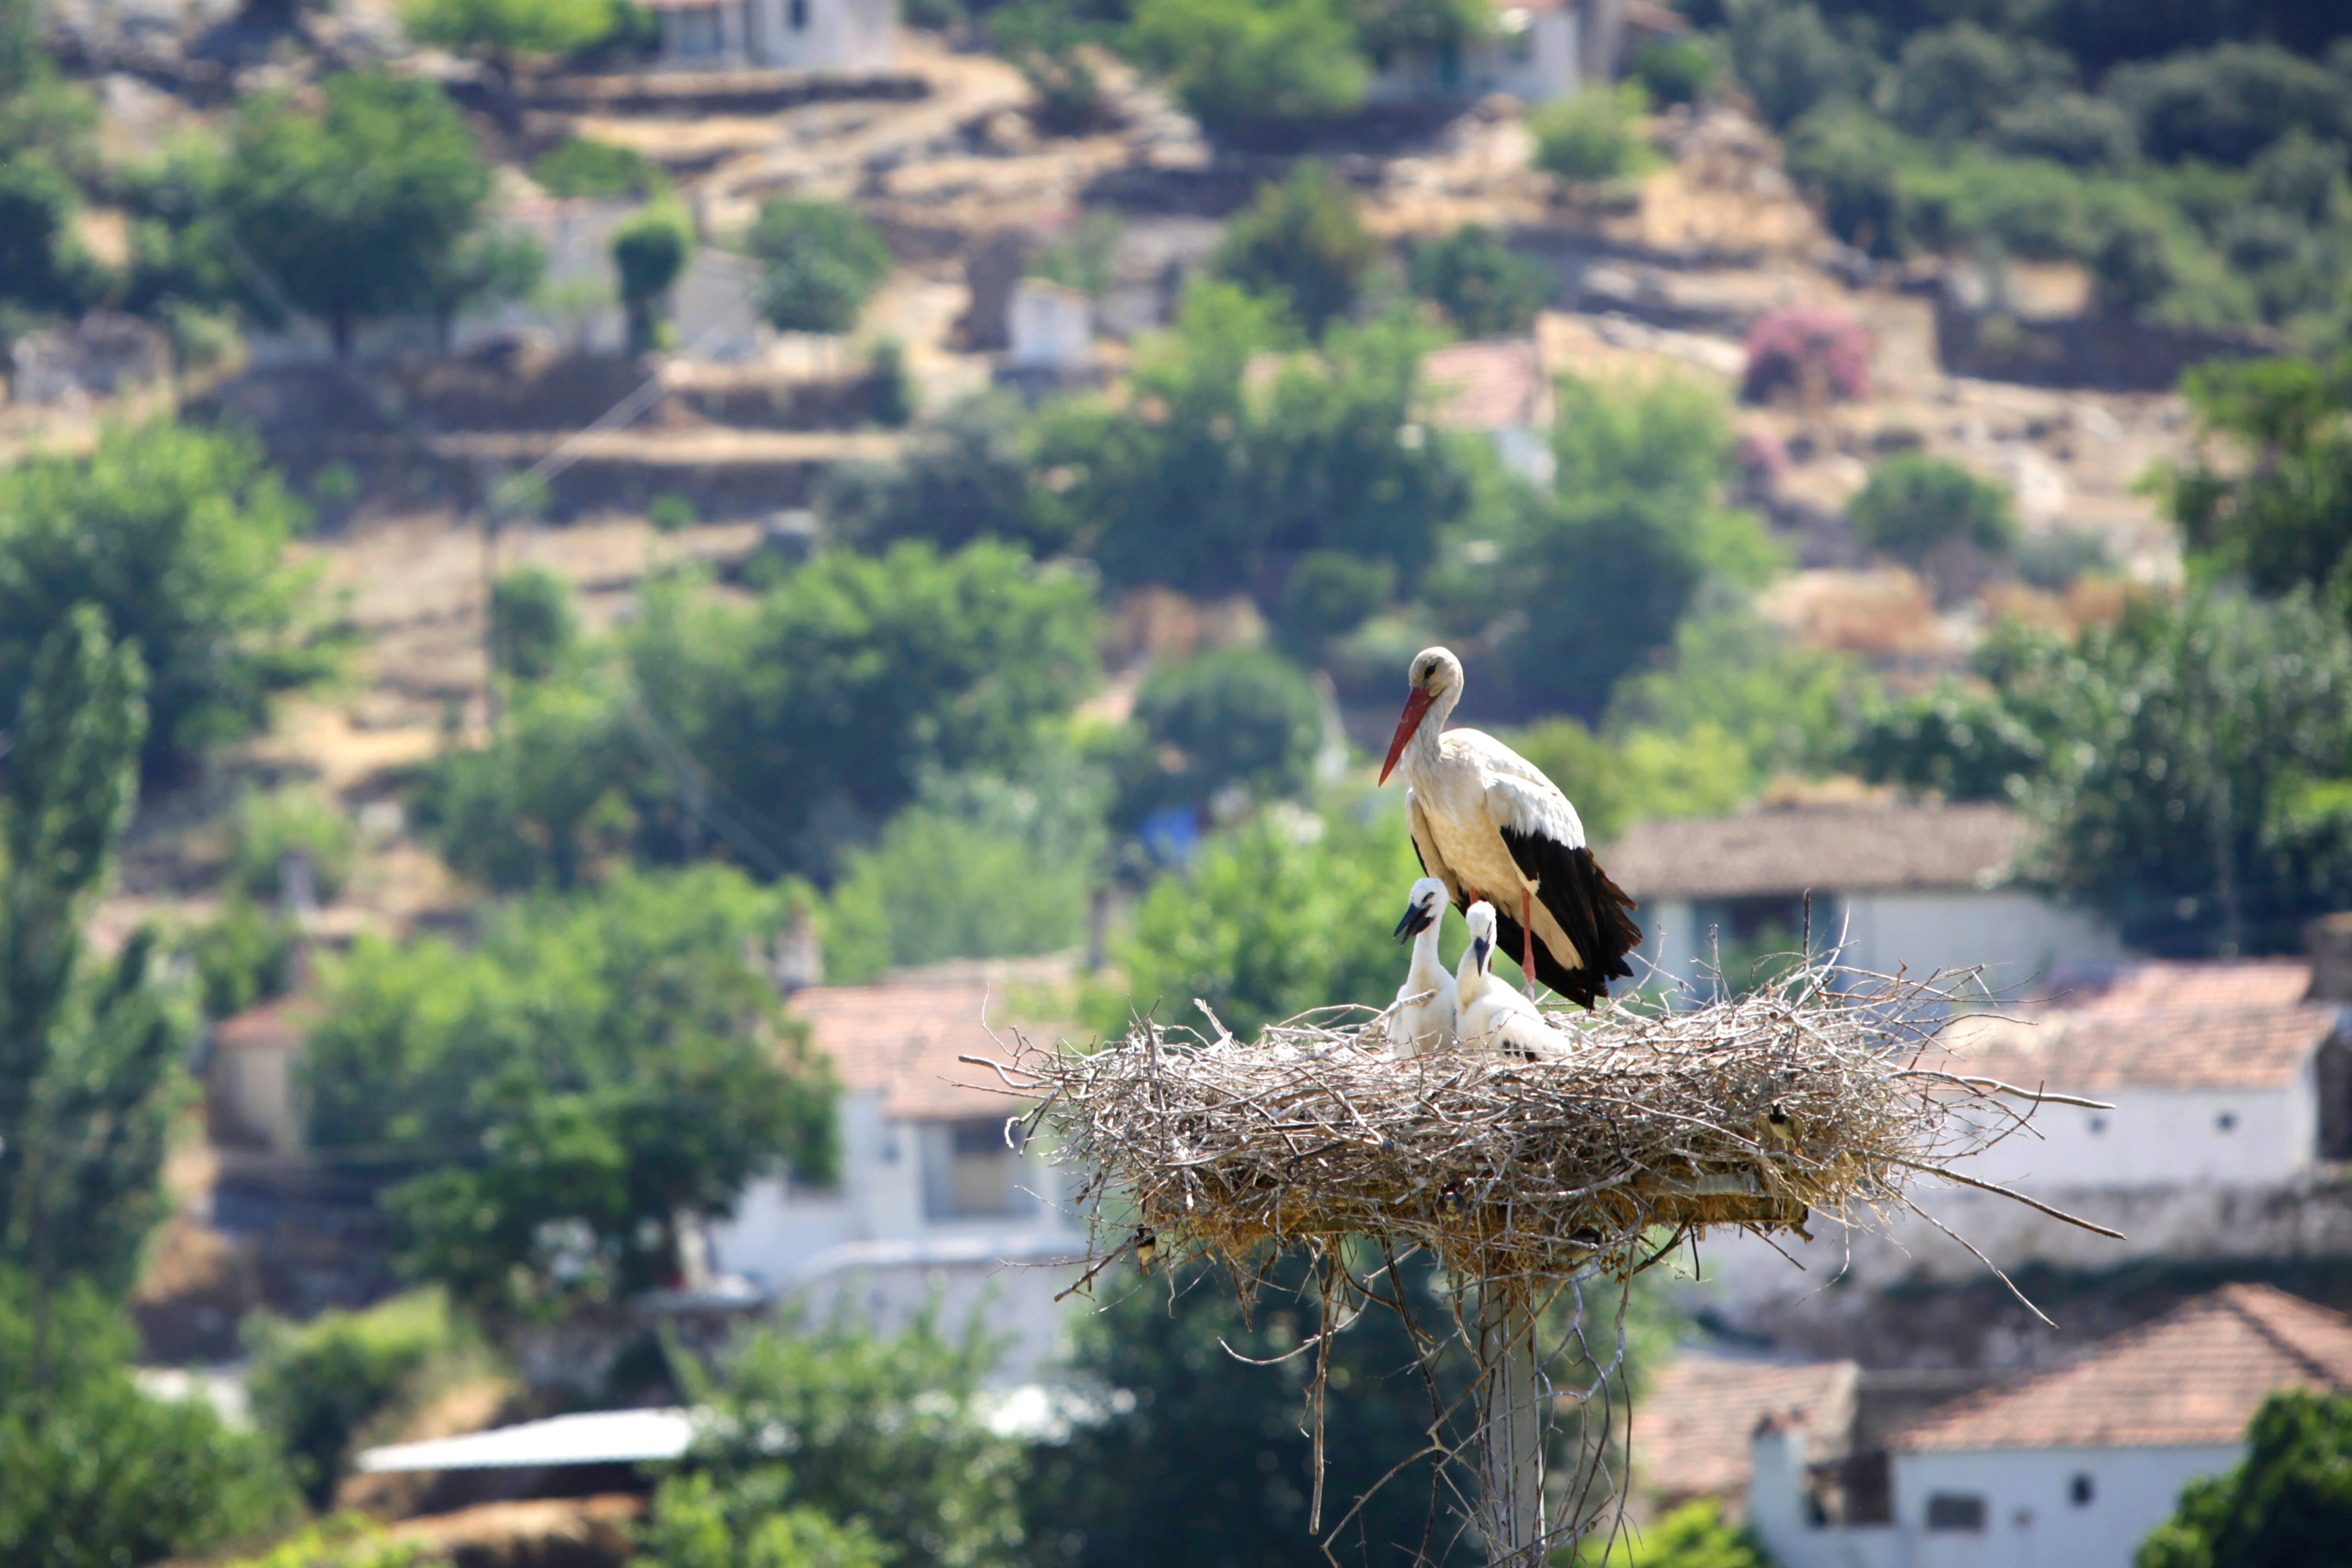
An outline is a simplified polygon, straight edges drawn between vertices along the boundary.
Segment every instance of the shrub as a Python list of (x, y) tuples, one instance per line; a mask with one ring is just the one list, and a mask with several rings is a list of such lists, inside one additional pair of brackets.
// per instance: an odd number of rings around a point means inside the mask
[(1648, 110), (1647, 96), (1638, 82), (1625, 82), (1614, 88), (1593, 86), (1536, 110), (1527, 121), (1536, 139), (1535, 166), (1573, 184), (1591, 184), (1630, 177), (1645, 172), (1657, 157), (1637, 122)]
[(852, 330), (867, 300), (889, 272), (892, 256), (880, 233), (860, 214), (847, 205), (819, 199), (776, 198), (765, 203), (745, 241), (745, 249), (763, 265), (760, 308), (768, 321), (780, 330), (818, 332), (844, 332)]
[(905, 345), (895, 338), (885, 338), (873, 344), (868, 355), (868, 374), (873, 386), (872, 411), (875, 421), (885, 427), (897, 428), (910, 423), (916, 413), (917, 385), (908, 367)]
[(1809, 400), (1860, 401), (1868, 398), (1871, 342), (1867, 330), (1857, 318), (1832, 308), (1802, 305), (1779, 308), (1759, 318), (1747, 339), (1741, 395), (1750, 402), (1764, 402), (1787, 394)]
[(1330, 0), (1142, 0), (1129, 31), (1128, 48), (1139, 59), (1168, 79), (1184, 106), (1214, 135), (1246, 138), (1288, 124), (1323, 120), (1352, 110), (1362, 102), (1370, 75), (1348, 19)]
[(583, 50), (604, 41), (625, 23), (623, 8), (607, 0), (404, 0), (400, 17), (410, 38), (477, 55), (510, 72), (517, 56), (560, 56)]
[(2273, 45), (2231, 42), (2201, 51), (2183, 51), (2154, 62), (2119, 66), (2110, 76), (2103, 91), (2135, 119), (2141, 144), (2152, 157), (2170, 162), (2199, 158), (2231, 165), (2243, 164), (2290, 131), (2299, 128), (2325, 139), (2340, 140), (2352, 133), (2352, 108), (2340, 79), (2320, 64)]
[(2002, 109), (2045, 95), (2071, 74), (2066, 58), (2042, 45), (2004, 37), (1968, 21), (1914, 34), (1904, 46), (1891, 86), (1890, 118), (1902, 131), (1926, 139), (1947, 140), (1981, 135)]
[(2178, 1509), (2139, 1547), (2134, 1568), (2317, 1568), (2337, 1554), (2352, 1526), (2352, 1395), (2306, 1390), (2284, 1390), (2270, 1394), (2249, 1425), (2247, 1458), (2223, 1476), (2196, 1479), (2182, 1491)]
[(1328, 642), (1346, 636), (1389, 605), (1395, 594), (1396, 577), (1392, 563), (1335, 550), (1306, 552), (1292, 566), (1284, 584), (1276, 628), (1287, 646), (1302, 658), (1312, 658)]
[(1768, 123), (1780, 130), (1822, 105), (1868, 99), (1875, 67), (1867, 56), (1833, 36), (1812, 4), (1759, 4), (1741, 6), (1733, 14), (1731, 33), (1733, 67)]
[(2005, 551), (2014, 541), (2016, 527), (2006, 490), (1949, 460), (1910, 452), (1891, 458), (1873, 469), (1864, 488), (1849, 504), (1848, 517), (1865, 545), (1915, 565), (1950, 547), (1960, 544), (1989, 552)]
[(1291, 315), (1312, 334), (1318, 335), (1330, 321), (1349, 312), (1380, 251), (1380, 243), (1360, 226), (1354, 195), (1322, 164), (1310, 161), (1300, 163), (1285, 183), (1262, 185), (1251, 207), (1234, 220), (1211, 263), (1213, 272), (1257, 294), (1280, 299)]
[(1902, 188), (1906, 174), (1924, 163), (1923, 150), (1866, 109), (1849, 102), (1833, 102), (1795, 122), (1787, 132), (1786, 152), (1790, 173), (1820, 201), (1824, 221), (1832, 232), (1846, 243), (1874, 257), (1901, 255), (1906, 241)]
[(668, 188), (667, 179), (649, 159), (635, 150), (585, 138), (568, 138), (536, 160), (530, 166), (531, 177), (551, 195), (560, 197), (631, 197), (648, 200)]
[(292, 981), (292, 955), (298, 934), (290, 921), (265, 912), (252, 900), (232, 894), (219, 917), (186, 933), (183, 946), (194, 970), (202, 1010), (208, 1019), (223, 1019), (285, 994)]
[(916, 430), (897, 458), (887, 463), (845, 464), (829, 469), (818, 490), (817, 508), (833, 537), (865, 550), (879, 550), (904, 540), (919, 540), (950, 551), (991, 536), (1045, 553), (1063, 542), (1031, 504), (1029, 467), (1023, 444), (1024, 415), (1014, 395), (1000, 393), (970, 397), (949, 410), (938, 422)]
[(675, 491), (666, 491), (653, 498), (647, 506), (646, 521), (657, 531), (667, 533), (681, 531), (696, 526), (699, 520), (698, 510), (689, 497)]
[(239, 802), (233, 826), (232, 873), (236, 887), (249, 898), (267, 900), (278, 898), (285, 862), (298, 852), (309, 859), (315, 891), (321, 901), (331, 901), (347, 884), (355, 854), (355, 830), (350, 816), (313, 788), (288, 786), (266, 792), (248, 792)]
[(1633, 76), (1642, 84), (1652, 101), (1667, 105), (1696, 103), (1709, 92), (1721, 69), (1716, 52), (1705, 39), (1685, 36), (1645, 45), (1634, 52), (1629, 64)]
[(34, 312), (74, 313), (95, 297), (102, 283), (95, 265), (73, 237), (72, 221), (77, 204), (72, 183), (43, 157), (23, 153), (0, 157), (0, 302)]
[(691, 257), (694, 240), (691, 224), (682, 208), (665, 205), (649, 207), (615, 230), (609, 244), (628, 325), (630, 352), (642, 353), (658, 346), (659, 319), (663, 305)]
[(572, 591), (567, 581), (544, 568), (526, 567), (504, 574), (493, 584), (490, 605), (490, 636), (494, 668), (510, 679), (529, 682), (547, 679), (563, 668), (578, 645), (580, 631)]
[(1524, 331), (1550, 296), (1551, 275), (1542, 264), (1517, 254), (1484, 225), (1468, 224), (1442, 239), (1414, 247), (1409, 277), (1414, 293), (1439, 305), (1463, 334), (1473, 338)]
[(329, 1502), (352, 1458), (354, 1438), (375, 1421), (417, 1395), (424, 1374), (467, 1346), (467, 1338), (438, 1290), (420, 1290), (390, 1299), (360, 1311), (331, 1310), (300, 1325), (264, 1311), (248, 1319), (242, 1332), (251, 1359), (247, 1387), (255, 1419), (285, 1453), (313, 1507)]
[(2138, 155), (2137, 135), (2131, 118), (2114, 102), (2072, 90), (2036, 96), (2002, 109), (1994, 118), (1990, 142), (2000, 152), (2019, 157), (2048, 159), (2083, 170), (2110, 172), (2126, 169)]
[(709, 1474), (673, 1475), (658, 1484), (646, 1521), (636, 1531), (637, 1552), (628, 1560), (638, 1568), (886, 1568), (886, 1549), (861, 1521), (842, 1526), (816, 1508), (787, 1506), (789, 1474), (780, 1466), (752, 1473), (723, 1486)]
[[(1158, 773), (1144, 789), (1153, 805), (1205, 802), (1221, 790), (1238, 786), (1265, 800), (1299, 794), (1310, 784), (1322, 732), (1322, 708), (1313, 685), (1297, 667), (1270, 651), (1237, 648), (1207, 653), (1153, 670), (1138, 690), (1133, 716), (1151, 749)], [(1128, 792), (1137, 802), (1121, 814), (1131, 821), (1145, 814), (1135, 784)]]

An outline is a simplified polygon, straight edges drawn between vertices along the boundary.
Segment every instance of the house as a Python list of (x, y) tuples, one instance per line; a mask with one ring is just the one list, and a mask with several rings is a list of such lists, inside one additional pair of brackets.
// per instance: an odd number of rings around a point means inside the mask
[(1979, 804), (1906, 805), (1860, 804), (1759, 810), (1720, 819), (1642, 822), (1601, 856), (1612, 877), (1640, 901), (1646, 941), (1643, 954), (1661, 980), (1712, 992), (1717, 963), (1735, 981), (1758, 956), (1795, 949), (1810, 931), (1815, 951), (1843, 942), (1843, 962), (1858, 972), (1918, 975), (1982, 967), (1982, 984), (1997, 995), (2011, 995), (2065, 969), (2120, 962), (2126, 955), (2114, 936), (2091, 919), (2012, 880), (2010, 868), (2028, 832), (2023, 818), (2005, 805)]
[(1433, 421), (1442, 427), (1481, 434), (1489, 441), (1503, 467), (1540, 489), (1549, 490), (1555, 474), (1551, 438), (1554, 417), (1554, 391), (1538, 343), (1530, 338), (1459, 342), (1431, 351), (1422, 361), (1423, 382), (1431, 389)]
[(1446, 49), (1403, 51), (1378, 60), (1369, 96), (1374, 101), (1390, 103), (1477, 98), (1490, 93), (1507, 93), (1527, 103), (1545, 102), (1571, 93), (1589, 82), (1606, 82), (1615, 74), (1626, 39), (1628, 0), (1528, 0), (1524, 4), (1497, 6), (1492, 36)]
[(2139, 1542), (2172, 1510), (2189, 1479), (2222, 1473), (2244, 1458), (2246, 1426), (2267, 1395), (2284, 1388), (2352, 1391), (2352, 1320), (2264, 1286), (2238, 1284), (2188, 1302), (2166, 1316), (2100, 1343), (2077, 1361), (1950, 1402), (1891, 1434), (1883, 1449), (1818, 1464), (1808, 1424), (1778, 1416), (1762, 1420), (1754, 1436), (1748, 1520), (1780, 1568), (2011, 1568), (2020, 1564), (2064, 1564), (2066, 1568), (2129, 1568)]
[(1091, 300), (1084, 291), (1043, 279), (1024, 277), (1013, 286), (1007, 308), (1010, 365), (1019, 370), (1055, 374), (1083, 371), (1092, 363), (1093, 315)]
[(296, 1071), (310, 1026), (319, 1014), (315, 1000), (296, 994), (264, 1003), (210, 1026), (203, 1073), (210, 1141), (217, 1146), (284, 1155), (297, 1153), (304, 1144), (304, 1122), (297, 1090)]
[(809, 1026), (814, 1048), (831, 1060), (840, 1083), (841, 1178), (817, 1189), (778, 1176), (755, 1184), (709, 1237), (711, 1263), (721, 1275), (740, 1277), (765, 1297), (798, 1300), (821, 1312), (843, 1306), (888, 1330), (936, 1300), (950, 1329), (977, 1309), (1013, 1342), (997, 1373), (1002, 1382), (1024, 1382), (1054, 1353), (1059, 1312), (1053, 1299), (1075, 1276), (1068, 1264), (1087, 1253), (1087, 1237), (1042, 1150), (1022, 1144), (1013, 1125), (1022, 1104), (976, 1086), (992, 1081), (986, 1071), (957, 1058), (998, 1052), (990, 1031), (1008, 1028), (1014, 1002), (1069, 980), (1067, 959), (1011, 963), (959, 963), (898, 973), (870, 984), (811, 986), (791, 994), (787, 1008)]
[(821, 70), (864, 69), (891, 65), (895, 58), (898, 15), (893, 0), (647, 0), (659, 20), (661, 35), (660, 66), (673, 69), (728, 69), (757, 68)]

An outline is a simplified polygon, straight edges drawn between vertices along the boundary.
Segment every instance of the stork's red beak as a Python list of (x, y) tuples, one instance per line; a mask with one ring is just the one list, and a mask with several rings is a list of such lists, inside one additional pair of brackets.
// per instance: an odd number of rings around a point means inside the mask
[(1432, 698), (1426, 690), (1417, 688), (1410, 691), (1384, 763), (1379, 782), (1383, 785), (1395, 768), (1402, 752), (1416, 731), (1432, 702)]

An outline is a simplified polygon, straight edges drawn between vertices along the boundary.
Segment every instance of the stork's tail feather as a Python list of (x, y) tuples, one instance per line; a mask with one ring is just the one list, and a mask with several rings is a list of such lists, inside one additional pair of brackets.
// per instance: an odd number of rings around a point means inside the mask
[[(1608, 994), (1611, 980), (1633, 976), (1629, 955), (1643, 943), (1643, 931), (1631, 914), (1638, 906), (1600, 867), (1589, 848), (1504, 830), (1504, 837), (1519, 867), (1538, 882), (1537, 895), (1571, 942), (1581, 963), (1571, 968), (1543, 942), (1536, 947), (1536, 978), (1559, 994), (1589, 1009)], [(1516, 920), (1497, 910), (1501, 950), (1517, 955), (1523, 941)]]

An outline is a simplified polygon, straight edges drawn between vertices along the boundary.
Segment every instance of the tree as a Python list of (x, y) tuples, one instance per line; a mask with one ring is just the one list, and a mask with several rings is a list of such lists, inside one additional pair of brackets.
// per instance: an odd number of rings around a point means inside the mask
[(669, 189), (667, 178), (651, 160), (636, 150), (584, 138), (568, 138), (538, 158), (530, 166), (531, 177), (551, 195), (560, 197), (626, 197), (648, 201)]
[(0, 157), (0, 303), (39, 313), (72, 313), (93, 298), (100, 281), (95, 265), (74, 237), (71, 223), (78, 204), (72, 184), (48, 159), (30, 152)]
[(1541, 108), (1529, 117), (1528, 128), (1537, 140), (1534, 165), (1572, 184), (1591, 185), (1644, 174), (1657, 158), (1636, 123), (1649, 110), (1646, 93), (1636, 81), (1589, 87)]
[(1516, 253), (1486, 226), (1475, 223), (1463, 226), (1447, 237), (1415, 247), (1409, 273), (1413, 292), (1438, 304), (1465, 337), (1486, 337), (1524, 331), (1550, 296), (1551, 278), (1546, 267)]
[[(674, 1475), (662, 1482), (643, 1542), (660, 1568), (866, 1568), (880, 1561), (899, 1568), (986, 1568), (1013, 1562), (1023, 1542), (1017, 1493), (1026, 1465), (1019, 1444), (991, 1432), (978, 1407), (982, 1382), (997, 1357), (975, 1318), (959, 1341), (946, 1338), (929, 1311), (887, 1336), (845, 1310), (821, 1322), (763, 1330), (730, 1345), (708, 1374), (686, 1368), (690, 1392), (716, 1415)], [(772, 1434), (790, 1434), (790, 1447), (780, 1453)]]
[(1297, 165), (1286, 182), (1261, 185), (1251, 208), (1234, 219), (1211, 263), (1213, 272), (1258, 295), (1279, 299), (1289, 314), (1312, 336), (1319, 336), (1334, 319), (1349, 314), (1380, 251), (1379, 242), (1360, 225), (1355, 198), (1323, 164), (1309, 160)]
[(760, 308), (771, 324), (784, 331), (844, 332), (853, 330), (865, 303), (889, 271), (892, 258), (887, 243), (869, 221), (845, 204), (818, 199), (775, 198), (764, 203), (743, 243), (747, 251), (763, 265)]
[(229, 1427), (205, 1401), (163, 1401), (141, 1393), (131, 1377), (131, 1332), (116, 1307), (92, 1284), (79, 1281), (43, 1299), (21, 1274), (0, 1269), (0, 1559), (17, 1568), (109, 1568), (208, 1555), (299, 1518), (299, 1500), (264, 1438)]
[(1906, 132), (1935, 141), (1983, 135), (2000, 111), (2020, 102), (2043, 97), (2072, 75), (2068, 60), (2054, 50), (2030, 40), (2011, 40), (1969, 21), (1915, 33), (1904, 45), (1891, 87), (1890, 118)]
[(1819, 107), (1867, 99), (1873, 84), (1874, 62), (1832, 34), (1814, 5), (1745, 4), (1732, 7), (1730, 34), (1734, 69), (1768, 122), (1778, 131)]
[(105, 429), (89, 457), (31, 456), (0, 476), (0, 717), (16, 713), (31, 687), (33, 653), (76, 604), (100, 608), (110, 634), (137, 644), (148, 672), (144, 769), (151, 776), (173, 773), (209, 746), (249, 732), (265, 722), (271, 698), (320, 679), (332, 668), (336, 642), (309, 616), (306, 597), (313, 574), (287, 562), (286, 552), (302, 520), (299, 509), (248, 437), (161, 423)]
[(916, 430), (897, 458), (888, 463), (848, 464), (831, 467), (821, 483), (816, 504), (833, 537), (867, 551), (882, 549), (903, 540), (925, 541), (943, 550), (957, 550), (981, 538), (993, 538), (1050, 554), (1066, 540), (1033, 501), (1023, 410), (1015, 395), (990, 393), (965, 399), (935, 422)]
[(1213, 135), (1244, 140), (1349, 112), (1362, 102), (1370, 77), (1368, 63), (1356, 47), (1355, 30), (1331, 0), (1141, 0), (1128, 34), (1128, 47), (1135, 57), (1167, 78), (1183, 104)]
[(511, 679), (536, 683), (554, 677), (576, 655), (581, 631), (572, 591), (567, 580), (543, 568), (525, 567), (501, 574), (493, 584), (489, 610), (494, 667)]
[(627, 319), (630, 352), (642, 354), (658, 346), (659, 321), (670, 292), (684, 271), (692, 254), (694, 239), (691, 224), (683, 210), (672, 205), (650, 206), (615, 231), (611, 241), (611, 252)]
[(2342, 80), (2320, 63), (2271, 44), (2226, 42), (2207, 50), (2182, 50), (2161, 59), (2118, 66), (2102, 89), (2136, 119), (2141, 142), (2151, 156), (2168, 162), (2195, 158), (2232, 165), (2242, 164), (2294, 128), (2338, 142), (2352, 132), (2352, 113), (2347, 113)]
[(1130, 826), (1157, 810), (1172, 805), (1201, 805), (1223, 790), (1238, 788), (1263, 801), (1295, 796), (1308, 789), (1322, 738), (1322, 702), (1303, 672), (1276, 653), (1236, 648), (1210, 652), (1153, 670), (1139, 689), (1135, 701), (1136, 742), (1130, 765), (1123, 770), (1120, 819)]
[(2329, 365), (2294, 358), (2199, 366), (2184, 378), (2183, 392), (2199, 420), (2200, 452), (2191, 465), (2163, 474), (2161, 494), (2200, 568), (2213, 574), (2240, 576), (2263, 595), (2279, 595), (2303, 585), (2329, 595), (2352, 610), (2352, 574), (2347, 574), (2347, 548), (2352, 548), (2352, 356)]
[(1923, 569), (1949, 572), (1962, 552), (2003, 553), (2015, 542), (2016, 524), (2006, 490), (1951, 460), (1913, 453), (1891, 458), (1873, 469), (1862, 490), (1848, 504), (1848, 517), (1860, 539), (1874, 550)]
[(390, 1194), (402, 1261), (410, 1272), (492, 1312), (562, 1312), (671, 1280), (681, 1220), (726, 1215), (751, 1179), (789, 1163), (809, 1180), (829, 1178), (834, 1156), (830, 1081), (778, 1010), (772, 985), (750, 956), (782, 923), (776, 899), (719, 867), (656, 878), (618, 877), (591, 898), (522, 906), (498, 922), (480, 949), (463, 954), (436, 941), (363, 943), (334, 979), (309, 1047), (306, 1081), (314, 1145), (407, 1150), (432, 1167)]
[(2179, 1508), (2139, 1546), (2135, 1568), (2321, 1568), (2338, 1560), (2352, 1526), (2352, 1397), (2337, 1393), (2283, 1389), (2268, 1397), (2249, 1425), (2247, 1458), (2224, 1476), (2194, 1479), (2182, 1493)]
[(257, 100), (242, 110), (233, 133), (231, 159), (214, 196), (236, 242), (294, 306), (326, 321), (338, 353), (347, 353), (359, 322), (432, 308), (432, 279), (447, 277), (453, 253), (473, 227), (490, 190), (490, 176), (459, 113), (435, 82), (352, 71), (326, 80), (322, 112), (312, 114), (284, 95)]
[(545, 254), (537, 238), (527, 232), (488, 230), (468, 234), (443, 257), (426, 282), (426, 304), (435, 320), (439, 340), (445, 353), (451, 345), (458, 318), (530, 296), (545, 273)]
[(1771, 1560), (1751, 1530), (1734, 1525), (1722, 1517), (1719, 1505), (1712, 1500), (1700, 1500), (1681, 1505), (1646, 1527), (1630, 1529), (1623, 1540), (1611, 1543), (1613, 1549), (1604, 1552), (1591, 1542), (1583, 1543), (1576, 1563), (1598, 1568), (1604, 1562), (1623, 1563), (1628, 1568), (1771, 1568)]
[(569, 55), (590, 47), (612, 35), (621, 25), (620, 9), (609, 0), (404, 0), (400, 16), (409, 37), (415, 40), (480, 57), (510, 80), (518, 57)]

